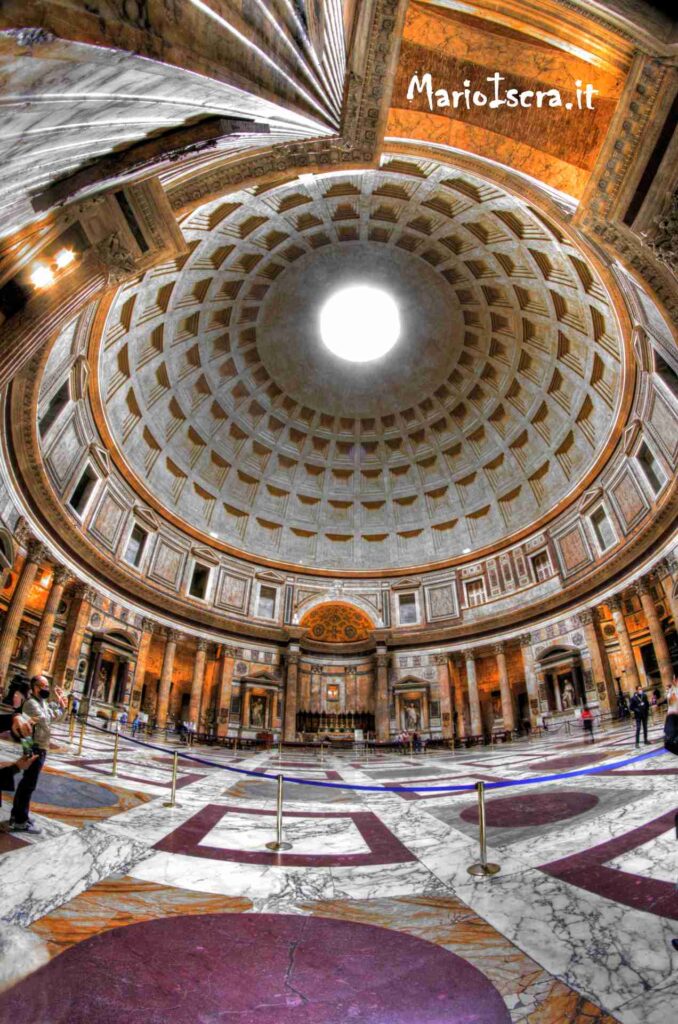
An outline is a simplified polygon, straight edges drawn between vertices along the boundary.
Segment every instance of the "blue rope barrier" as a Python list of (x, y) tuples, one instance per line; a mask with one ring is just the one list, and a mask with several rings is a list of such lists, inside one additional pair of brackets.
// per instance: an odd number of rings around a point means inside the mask
[[(662, 747), (619, 761), (570, 771), (517, 780), (500, 780), (485, 783), (485, 790), (537, 784), (612, 771), (665, 754), (666, 750)], [(438, 792), (443, 793), (476, 792), (475, 783), (449, 786), (391, 786), (365, 785), (326, 781), (283, 775), (283, 781), (295, 784), (319, 787), (383, 793), (423, 793)], [(174, 749), (120, 735), (125, 741), (173, 756), (175, 753), (186, 760), (238, 774), (274, 782), (280, 773), (273, 775), (262, 772), (226, 765)], [(89, 726), (106, 735), (112, 735), (109, 731), (95, 725)]]

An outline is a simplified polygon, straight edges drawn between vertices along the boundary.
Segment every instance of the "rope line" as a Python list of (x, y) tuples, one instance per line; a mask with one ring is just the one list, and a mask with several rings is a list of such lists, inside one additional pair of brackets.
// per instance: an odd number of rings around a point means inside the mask
[[(656, 749), (619, 761), (562, 773), (555, 773), (531, 778), (514, 780), (500, 780), (485, 783), (486, 790), (545, 783), (555, 781), (617, 770), (667, 753), (664, 747)], [(476, 792), (475, 783), (446, 786), (394, 786), (366, 785), (326, 781), (283, 775), (283, 780), (288, 783), (318, 787), (382, 793), (423, 793), (438, 792), (443, 793)], [(203, 765), (246, 776), (275, 781), (280, 773), (269, 774), (248, 769), (224, 765), (212, 760), (155, 744), (124, 736), (119, 733), (121, 739), (133, 744), (174, 756), (175, 752), (181, 758)], [(89, 727), (110, 737), (111, 732), (91, 723)]]

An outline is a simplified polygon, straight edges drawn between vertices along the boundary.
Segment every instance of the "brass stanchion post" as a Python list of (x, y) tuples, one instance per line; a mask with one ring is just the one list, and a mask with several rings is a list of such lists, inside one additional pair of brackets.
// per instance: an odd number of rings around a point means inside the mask
[(321, 765), (324, 764), (324, 743), (325, 742), (321, 741), (320, 748), (320, 761)]
[(266, 844), (266, 848), (275, 852), (292, 848), (292, 844), (283, 841), (282, 834), (283, 798), (283, 775), (280, 773), (277, 777), (278, 782), (277, 795), (276, 824), (276, 840)]
[(413, 741), (411, 737), (409, 742), (410, 752), (410, 757), (413, 757)]
[(486, 824), (484, 794), (485, 786), (484, 782), (476, 782), (476, 789), (478, 796), (479, 828), (480, 856), (480, 861), (468, 867), (468, 873), (475, 876), (481, 876), (494, 875), (500, 871), (500, 865), (487, 862)]
[(113, 777), (117, 776), (118, 759), (119, 745), (119, 732), (116, 730), (114, 745), (112, 768), (112, 772), (111, 773)]
[(175, 750), (173, 757), (172, 777), (170, 798), (169, 801), (164, 802), (163, 806), (170, 808), (178, 806), (176, 802), (176, 791), (178, 767), (178, 752)]
[(75, 731), (75, 723), (76, 719), (71, 711), (71, 715), (69, 723), (68, 741), (72, 745)]
[(86, 718), (83, 717), (81, 723), (78, 748), (77, 752), (77, 756), (80, 756), (82, 754), (84, 738), (86, 726)]

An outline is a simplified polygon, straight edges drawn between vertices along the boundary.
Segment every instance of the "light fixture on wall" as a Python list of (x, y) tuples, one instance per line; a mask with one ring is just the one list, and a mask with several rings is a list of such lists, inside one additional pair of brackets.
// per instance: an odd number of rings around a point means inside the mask
[(30, 278), (33, 285), (38, 289), (42, 289), (50, 287), (54, 282), (54, 274), (50, 267), (42, 263), (35, 265), (31, 273)]
[(75, 259), (75, 253), (70, 249), (65, 248), (60, 250), (57, 253), (54, 261), (58, 269), (64, 269), (72, 263)]
[(77, 255), (73, 249), (62, 247), (54, 255), (46, 257), (49, 261), (43, 260), (35, 264), (30, 273), (30, 281), (36, 289), (43, 290), (52, 286), (59, 274), (63, 272), (75, 262)]

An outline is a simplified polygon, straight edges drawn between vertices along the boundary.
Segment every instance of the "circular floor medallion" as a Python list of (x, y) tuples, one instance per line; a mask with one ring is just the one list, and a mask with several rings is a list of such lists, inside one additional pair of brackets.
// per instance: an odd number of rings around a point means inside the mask
[(16, 1024), (92, 1024), (120, 1024), (223, 1024), (227, 1019), (247, 1024), (460, 1024), (510, 1024), (510, 1016), (498, 991), (480, 971), (455, 954), (426, 941), (387, 929), (345, 921), (292, 915), (260, 915), (212, 914), (159, 919), (108, 930), (67, 950), (0, 997), (0, 1017)]

